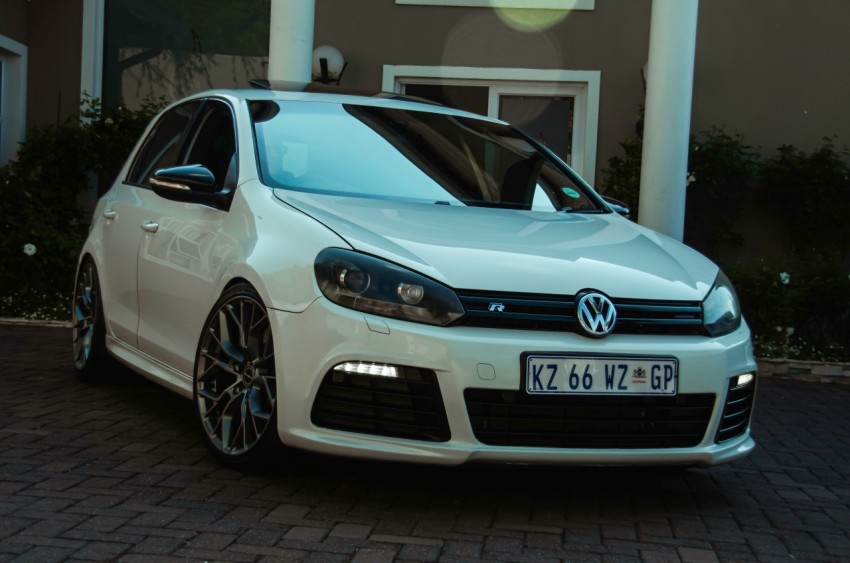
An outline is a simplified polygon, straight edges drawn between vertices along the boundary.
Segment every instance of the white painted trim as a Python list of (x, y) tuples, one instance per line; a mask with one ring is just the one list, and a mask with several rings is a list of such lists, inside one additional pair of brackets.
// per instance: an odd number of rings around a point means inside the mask
[(105, 0), (83, 0), (82, 52), (80, 89), (81, 101), (85, 93), (93, 98), (102, 98), (105, 19)]
[[(490, 88), (490, 99), (489, 116), (499, 118), (498, 111), (500, 106), (499, 98), (503, 95), (553, 96), (574, 97), (573, 118), (571, 165), (582, 177), (587, 177), (586, 170), (585, 150), (587, 119), (587, 83), (579, 82), (560, 83), (546, 82), (516, 82), (508, 84), (497, 84)], [(590, 173), (588, 177), (593, 178), (594, 174)]]
[(497, 8), (536, 9), (581, 10), (595, 10), (595, 0), (394, 0), (397, 5), (455, 6), (470, 7)]
[[(491, 87), (495, 86), (506, 91), (514, 86), (521, 87), (521, 83), (534, 83), (536, 90), (548, 85), (556, 93), (558, 88), (580, 88), (586, 90), (585, 98), (576, 98), (576, 114), (584, 113), (583, 124), (574, 119), (574, 147), (583, 147), (583, 154), (579, 158), (573, 157), (573, 168), (592, 186), (595, 180), (601, 85), (601, 70), (575, 70), (508, 68), (397, 65), (383, 65), (382, 91), (400, 93), (402, 84), (408, 81), (420, 83), (444, 83), (469, 84), (476, 80), (484, 82)], [(581, 138), (576, 138), (577, 128), (583, 137), (583, 142), (578, 142)], [(583, 101), (584, 110), (578, 107)]]
[(0, 56), (3, 60), (3, 68), (1, 88), (3, 93), (2, 100), (2, 114), (4, 121), (0, 129), (2, 136), (0, 140), (0, 167), (17, 155), (18, 145), (26, 139), (26, 105), (28, 50), (26, 46), (5, 36), (0, 35)]

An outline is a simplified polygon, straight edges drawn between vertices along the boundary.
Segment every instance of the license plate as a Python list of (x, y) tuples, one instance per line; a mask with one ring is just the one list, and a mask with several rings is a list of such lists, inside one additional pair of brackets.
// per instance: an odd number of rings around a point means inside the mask
[(675, 358), (611, 357), (590, 357), (543, 355), (528, 355), (526, 359), (526, 393), (533, 394), (641, 395), (677, 395), (678, 363)]

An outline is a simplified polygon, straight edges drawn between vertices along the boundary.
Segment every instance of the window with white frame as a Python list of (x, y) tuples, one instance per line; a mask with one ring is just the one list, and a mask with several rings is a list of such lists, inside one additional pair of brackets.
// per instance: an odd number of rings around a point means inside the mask
[(593, 185), (595, 177), (600, 81), (601, 72), (597, 71), (579, 71), (493, 68), (402, 66), (385, 65), (384, 69), (383, 90), (426, 98), (450, 106), (510, 122), (546, 145)]
[(471, 7), (503, 8), (510, 9), (545, 9), (568, 10), (595, 10), (595, 0), (395, 0), (395, 4), (402, 5), (456, 6)]
[(0, 165), (4, 164), (15, 156), (19, 145), (25, 138), (26, 125), (25, 121), (27, 52), (26, 46), (0, 34)]

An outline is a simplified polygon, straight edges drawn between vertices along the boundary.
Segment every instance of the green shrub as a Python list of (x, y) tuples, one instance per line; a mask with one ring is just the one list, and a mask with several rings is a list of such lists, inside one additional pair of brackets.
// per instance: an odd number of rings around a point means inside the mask
[(797, 259), (789, 262), (781, 269), (762, 264), (754, 270), (750, 267), (728, 266), (724, 268), (734, 281), (744, 315), (752, 331), (756, 355), (762, 357), (780, 357), (827, 361), (850, 361), (850, 349), (847, 345), (850, 340), (850, 277), (845, 269), (833, 262)]
[(689, 148), (688, 179), (684, 236), (684, 242), (710, 256), (716, 256), (721, 243), (742, 244), (743, 238), (734, 229), (735, 223), (740, 219), (743, 207), (742, 203), (758, 168), (759, 158), (753, 148), (745, 144), (740, 134), (730, 135), (719, 128), (713, 127), (692, 137)]
[(779, 147), (777, 155), (763, 163), (761, 185), (762, 197), (793, 232), (791, 243), (793, 250), (800, 258), (830, 261), (850, 265), (850, 171), (847, 149), (837, 149), (832, 139), (826, 138), (823, 146), (808, 155), (794, 146), (786, 145)]
[(104, 182), (111, 183), (142, 131), (163, 102), (147, 101), (140, 110), (132, 111), (123, 106), (103, 109), (98, 99), (87, 99), (83, 102), (79, 119), (70, 119), (57, 126), (31, 129), (15, 160), (0, 169), (0, 224), (4, 228), (0, 240), (0, 259), (4, 265), (0, 273), (0, 316), (32, 316), (34, 309), (43, 311), (42, 319), (54, 316), (59, 303), (68, 301), (67, 294), (71, 291), (76, 260), (86, 232), (78, 198), (99, 177)]

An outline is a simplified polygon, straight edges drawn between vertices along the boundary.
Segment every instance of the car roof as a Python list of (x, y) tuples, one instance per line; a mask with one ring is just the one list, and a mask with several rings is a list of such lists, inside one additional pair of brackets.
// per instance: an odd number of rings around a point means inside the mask
[(273, 88), (217, 89), (201, 92), (187, 97), (183, 100), (220, 96), (252, 101), (271, 100), (334, 103), (422, 111), (484, 120), (496, 123), (504, 123), (503, 121), (478, 114), (448, 107), (426, 99), (389, 92), (371, 92), (342, 89), (336, 86), (328, 86), (311, 84), (304, 88), (279, 89)]

